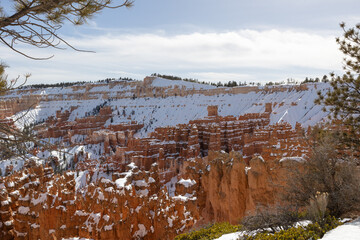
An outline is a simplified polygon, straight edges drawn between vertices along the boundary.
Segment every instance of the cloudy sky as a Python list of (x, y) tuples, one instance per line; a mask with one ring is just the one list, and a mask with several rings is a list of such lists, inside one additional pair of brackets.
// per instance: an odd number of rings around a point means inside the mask
[(343, 35), (338, 23), (345, 21), (349, 27), (360, 22), (360, 0), (221, 0), (136, 0), (134, 7), (108, 10), (93, 18), (87, 25), (76, 27), (67, 24), (60, 31), (60, 35), (76, 48), (94, 51), (95, 53), (76, 52), (70, 49), (65, 50), (22, 48), (28, 54), (38, 57), (55, 56), (51, 59), (44, 61), (30, 60), (0, 45), (0, 59), (10, 66), (7, 70), (10, 78), (27, 73), (33, 73), (28, 83), (50, 83), (76, 81), (94, 81), (107, 78), (129, 77), (140, 79), (152, 73), (168, 74), (214, 82), (223, 81), (253, 81), (257, 82), (284, 81), (290, 77), (301, 81), (306, 77), (320, 77), (333, 71), (341, 73), (342, 57), (335, 42), (335, 37)]

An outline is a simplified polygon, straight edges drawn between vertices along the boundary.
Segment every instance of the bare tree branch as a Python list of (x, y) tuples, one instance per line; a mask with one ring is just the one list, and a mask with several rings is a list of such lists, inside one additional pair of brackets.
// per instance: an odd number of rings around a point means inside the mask
[(90, 51), (82, 50), (75, 47), (58, 35), (58, 31), (66, 21), (76, 25), (81, 25), (96, 14), (107, 8), (113, 9), (123, 7), (130, 7), (134, 4), (132, 0), (121, 0), (121, 4), (115, 4), (116, 0), (49, 0), (45, 1), (41, 0), (33, 0), (29, 1), (19, 0), (8, 0), (13, 3), (16, 10), (14, 14), (7, 16), (6, 12), (0, 10), (0, 41), (14, 51), (28, 58), (36, 60), (46, 60), (52, 57), (35, 57), (25, 53), (15, 45), (19, 42), (39, 48), (48, 48), (48, 47), (61, 49), (58, 45), (64, 44), (74, 50), (85, 52), (92, 52)]

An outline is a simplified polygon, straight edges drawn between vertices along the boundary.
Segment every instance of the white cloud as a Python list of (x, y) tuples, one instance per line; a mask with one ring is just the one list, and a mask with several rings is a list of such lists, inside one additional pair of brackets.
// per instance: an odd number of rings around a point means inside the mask
[[(45, 62), (32, 61), (14, 53), (4, 47), (0, 48), (3, 58), (11, 67), (8, 73), (23, 72), (33, 72), (32, 82), (49, 82), (50, 78), (55, 82), (62, 81), (72, 81), (95, 80), (110, 77), (126, 76), (141, 78), (146, 75), (154, 72), (165, 73), (175, 73), (184, 77), (193, 77), (202, 80), (218, 82), (223, 80), (250, 81), (272, 81), (277, 78), (285, 78), (285, 74), (293, 76), (311, 76), (319, 72), (327, 73), (336, 70), (340, 70), (342, 57), (335, 42), (335, 36), (287, 30), (278, 30), (274, 29), (264, 31), (246, 30), (202, 33), (182, 34), (170, 36), (160, 32), (153, 34), (110, 34), (99, 36), (83, 36), (77, 39), (67, 38), (69, 42), (79, 49), (93, 50), (97, 53), (76, 52), (69, 49), (65, 51), (55, 51), (55, 58)], [(41, 52), (37, 49), (26, 49), (27, 53), (38, 56), (51, 55), (51, 48)], [(191, 72), (195, 76), (190, 76)]]

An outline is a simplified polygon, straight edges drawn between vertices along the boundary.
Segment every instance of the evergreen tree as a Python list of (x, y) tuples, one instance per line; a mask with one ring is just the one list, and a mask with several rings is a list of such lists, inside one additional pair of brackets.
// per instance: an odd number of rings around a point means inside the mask
[(344, 32), (344, 36), (335, 40), (339, 44), (341, 52), (345, 55), (343, 68), (346, 72), (341, 76), (337, 76), (333, 73), (331, 73), (331, 79), (330, 83), (333, 88), (327, 92), (325, 96), (318, 92), (319, 96), (315, 103), (327, 105), (328, 109), (332, 113), (331, 117), (334, 119), (342, 119), (342, 125), (346, 130), (343, 135), (345, 141), (351, 145), (360, 146), (360, 141), (359, 137), (360, 133), (360, 68), (360, 24), (358, 24), (354, 27), (350, 28), (346, 28), (345, 24), (341, 22), (340, 26)]
[(327, 75), (324, 75), (321, 81), (324, 82), (328, 82), (329, 80)]

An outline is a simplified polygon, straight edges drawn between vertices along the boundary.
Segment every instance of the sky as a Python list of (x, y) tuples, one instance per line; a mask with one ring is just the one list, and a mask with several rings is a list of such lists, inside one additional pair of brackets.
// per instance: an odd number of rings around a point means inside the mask
[(141, 80), (146, 76), (155, 73), (179, 76), (185, 78), (194, 78), (202, 81), (217, 82), (240, 81), (265, 83), (270, 81), (277, 82), (285, 81), (290, 78), (301, 81), (307, 77), (320, 77), (331, 72), (341, 74), (343, 57), (334, 39), (343, 35), (338, 23), (345, 22), (350, 27), (360, 22), (360, 0), (354, 0), (236, 0), (136, 0), (132, 8), (107, 9), (94, 17), (85, 25), (78, 27), (66, 23), (58, 33), (76, 48), (94, 52), (80, 52), (68, 48), (64, 50), (49, 49), (38, 49), (33, 47), (19, 46), (26, 53), (36, 57), (55, 56), (49, 60), (43, 61), (29, 60), (0, 44), (0, 60), (10, 66), (7, 70), (10, 79), (28, 73), (32, 74), (27, 84), (85, 81), (95, 81), (107, 78), (129, 77)]

